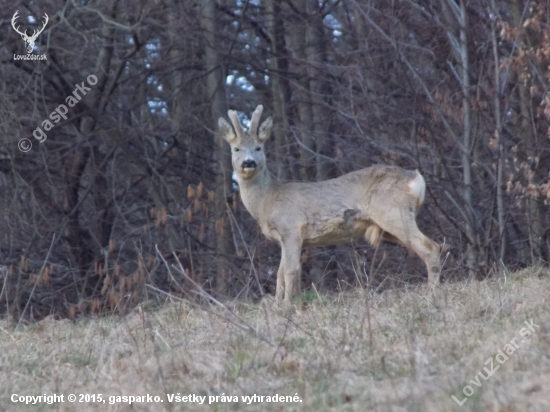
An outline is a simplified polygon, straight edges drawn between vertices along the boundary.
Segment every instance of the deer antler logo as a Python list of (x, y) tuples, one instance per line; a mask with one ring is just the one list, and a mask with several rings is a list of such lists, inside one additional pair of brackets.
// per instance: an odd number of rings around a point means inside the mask
[(34, 48), (35, 42), (39, 34), (43, 31), (47, 24), (49, 20), (48, 14), (44, 13), (44, 22), (42, 28), (38, 30), (34, 30), (32, 36), (27, 36), (27, 29), (23, 32), (19, 31), (19, 26), (16, 27), (16, 21), (18, 17), (18, 11), (16, 11), (12, 19), (11, 23), (14, 30), (19, 34), (20, 34), (26, 45), (26, 49), (28, 54), (32, 53)]

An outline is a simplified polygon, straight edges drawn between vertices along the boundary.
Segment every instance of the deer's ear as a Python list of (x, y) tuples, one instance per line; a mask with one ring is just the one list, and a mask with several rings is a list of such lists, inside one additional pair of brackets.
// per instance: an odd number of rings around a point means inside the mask
[(236, 135), (232, 126), (223, 118), (219, 118), (218, 123), (219, 129), (222, 136), (229, 144), (231, 144), (235, 143), (236, 139)]
[(258, 132), (258, 139), (262, 142), (263, 142), (268, 139), (271, 133), (273, 122), (271, 117), (270, 117), (264, 121), (260, 126)]

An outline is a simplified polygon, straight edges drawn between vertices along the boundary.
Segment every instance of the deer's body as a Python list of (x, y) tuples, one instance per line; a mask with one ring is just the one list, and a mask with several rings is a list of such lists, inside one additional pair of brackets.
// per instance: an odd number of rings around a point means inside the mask
[(231, 144), (233, 164), (244, 205), (259, 224), (263, 233), (267, 238), (280, 244), (282, 253), (277, 279), (277, 301), (289, 302), (299, 291), (301, 272), (300, 256), (302, 247), (339, 244), (363, 237), (374, 245), (378, 245), (382, 238), (405, 246), (420, 256), (427, 266), (429, 282), (437, 283), (439, 272), (439, 246), (420, 232), (414, 219), (425, 197), (425, 181), (418, 171), (412, 171), (393, 166), (377, 165), (349, 173), (340, 177), (320, 182), (295, 182), (281, 183), (272, 180), (266, 166), (263, 145), (271, 130), (271, 119), (265, 120), (256, 134), (262, 109), (259, 105), (252, 117), (250, 130), (245, 134), (235, 112), (229, 112), (235, 131), (224, 119), (220, 119), (220, 129), (227, 141)]

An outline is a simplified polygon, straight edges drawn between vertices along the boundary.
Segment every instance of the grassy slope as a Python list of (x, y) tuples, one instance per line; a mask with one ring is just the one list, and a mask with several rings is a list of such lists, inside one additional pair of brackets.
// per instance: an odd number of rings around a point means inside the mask
[[(432, 294), (427, 288), (392, 291), (370, 296), (361, 290), (317, 299), (287, 316), (259, 305), (231, 304), (241, 321), (220, 308), (205, 310), (182, 303), (168, 304), (156, 310), (141, 308), (124, 318), (110, 317), (81, 320), (77, 322), (47, 320), (17, 329), (6, 320), (0, 322), (0, 410), (54, 410), (51, 406), (25, 408), (10, 402), (11, 393), (30, 395), (49, 393), (102, 393), (104, 397), (111, 395), (161, 395), (165, 403), (125, 405), (61, 404), (58, 410), (172, 410), (337, 411), (550, 411), (550, 272), (540, 269), (529, 269), (497, 282), (444, 284)], [(303, 402), (290, 404), (269, 404), (219, 403), (208, 406), (185, 403), (168, 404), (165, 393), (212, 395), (299, 395)], [(485, 366), (484, 362), (514, 337), (521, 347), (486, 381), (480, 378), (480, 389), (471, 383), (475, 393), (460, 407), (450, 398), (452, 394), (463, 400), (462, 388)], [(529, 340), (521, 341), (519, 331), (530, 318), (539, 326)], [(252, 327), (274, 346), (235, 326), (224, 318)]]

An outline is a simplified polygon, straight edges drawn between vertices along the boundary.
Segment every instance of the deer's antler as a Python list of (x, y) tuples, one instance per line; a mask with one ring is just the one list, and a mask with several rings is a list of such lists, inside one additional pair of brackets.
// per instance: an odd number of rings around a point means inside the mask
[(263, 107), (262, 105), (258, 105), (251, 117), (250, 126), (250, 132), (256, 133), (257, 132), (260, 118), (263, 111)]
[(228, 116), (230, 119), (232, 123), (236, 133), (239, 138), (243, 138), (242, 137), (244, 133), (237, 112), (233, 110), (229, 110), (228, 112)]

